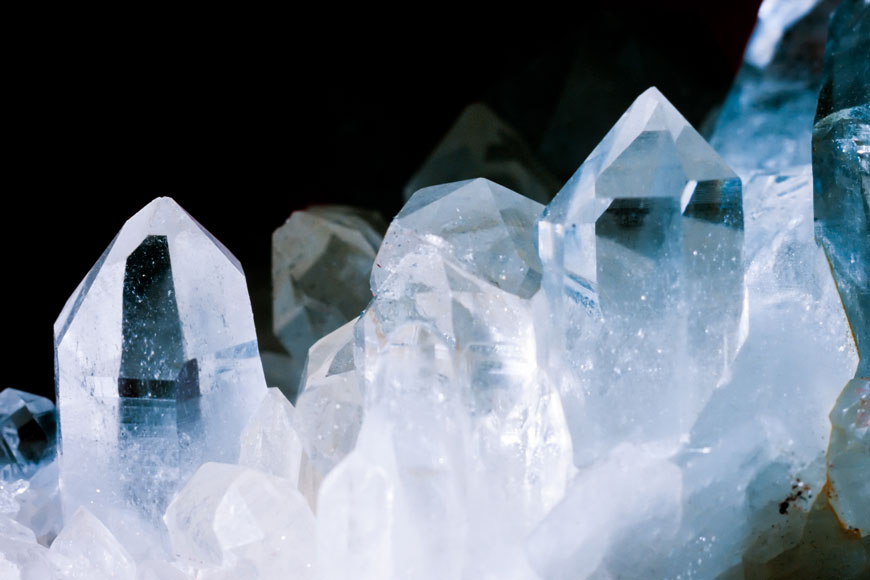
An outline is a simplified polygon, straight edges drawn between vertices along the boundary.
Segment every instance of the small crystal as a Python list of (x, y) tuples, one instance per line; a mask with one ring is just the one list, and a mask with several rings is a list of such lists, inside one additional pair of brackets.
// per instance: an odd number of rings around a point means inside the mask
[(309, 352), (301, 390), (297, 399), (297, 416), (311, 460), (322, 474), (328, 474), (338, 462), (352, 451), (355, 445), (362, 421), (362, 394), (360, 390), (360, 378), (354, 363), (353, 334), (356, 319), (334, 331), (314, 344)]
[(275, 334), (295, 362), (294, 378), (297, 385), (308, 349), (319, 339), (357, 316), (371, 298), (367, 283), (377, 249), (381, 242), (383, 226), (378, 215), (342, 206), (316, 206), (305, 210), (294, 212), (286, 222), (273, 233), (272, 250), (273, 307), (273, 324)]
[(207, 463), (200, 467), (184, 488), (177, 494), (168, 508), (165, 517), (175, 555), (182, 560), (203, 568), (214, 568), (217, 575), (275, 580), (286, 578), (315, 578), (316, 545), (314, 517), (305, 498), (290, 482), (255, 470), (229, 464)]
[(81, 506), (67, 522), (63, 530), (54, 541), (49, 551), (52, 562), (60, 569), (62, 578), (81, 580), (136, 580), (136, 566), (132, 557), (104, 525), (92, 514)]
[(43, 460), (53, 459), (56, 449), (56, 414), (54, 404), (48, 399), (11, 388), (6, 388), (0, 394), (0, 480), (8, 480), (32, 475)]

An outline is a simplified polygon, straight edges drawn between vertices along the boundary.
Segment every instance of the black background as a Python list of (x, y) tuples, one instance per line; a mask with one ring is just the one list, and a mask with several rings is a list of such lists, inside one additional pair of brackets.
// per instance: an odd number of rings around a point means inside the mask
[[(650, 3), (571, 4), (569, 14), (533, 9), (473, 17), (465, 11), (346, 12), (336, 5), (317, 15), (253, 13), (52, 15), (51, 24), (32, 20), (6, 60), (4, 90), (12, 104), (6, 107), (5, 254), (5, 311), (11, 314), (6, 334), (5, 386), (53, 397), (52, 326), (64, 303), (126, 220), (155, 196), (171, 195), (241, 259), (253, 294), (268, 296), (270, 235), (294, 210), (312, 203), (348, 203), (379, 209), (389, 218), (401, 208), (401, 188), (467, 104), (482, 100), (516, 128), (536, 150), (543, 144), (569, 72), (580, 70), (589, 83), (577, 106), (576, 160), (569, 169), (551, 161), (548, 168), (564, 181), (640, 92), (655, 84), (696, 127), (725, 95), (736, 72), (758, 8), (759, 0), (665, 1)], [(261, 341), (269, 341), (268, 328), (260, 328)]]

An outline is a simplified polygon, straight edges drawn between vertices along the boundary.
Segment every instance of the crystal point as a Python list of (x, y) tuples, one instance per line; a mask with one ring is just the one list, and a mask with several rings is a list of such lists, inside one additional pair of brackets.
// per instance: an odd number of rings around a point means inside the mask
[(167, 503), (182, 481), (205, 459), (236, 460), (239, 448), (239, 433), (265, 390), (244, 274), (233, 256), (170, 198), (157, 198), (129, 220), (65, 306), (55, 325), (58, 405), (61, 421), (60, 475), (64, 510), (70, 516), (79, 505), (88, 505), (129, 550), (159, 550), (165, 535), (160, 518)]

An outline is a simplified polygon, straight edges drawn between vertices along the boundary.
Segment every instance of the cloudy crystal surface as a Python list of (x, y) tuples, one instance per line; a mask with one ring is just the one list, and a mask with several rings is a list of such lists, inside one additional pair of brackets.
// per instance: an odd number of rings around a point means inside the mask
[(230, 253), (170, 198), (157, 198), (128, 221), (69, 300), (55, 324), (57, 395), (62, 439), (59, 462), (64, 512), (70, 517), (79, 506), (87, 506), (132, 552), (158, 550), (165, 535), (161, 523), (163, 511), (182, 480), (206, 459), (237, 461), (239, 450), (239, 434), (265, 391), (245, 279), (240, 266)]

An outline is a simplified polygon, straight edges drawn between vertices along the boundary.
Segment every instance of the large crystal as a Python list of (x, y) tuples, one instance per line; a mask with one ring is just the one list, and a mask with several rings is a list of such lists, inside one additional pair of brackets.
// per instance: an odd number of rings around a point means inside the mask
[(194, 475), (168, 506), (165, 518), (171, 536), (173, 549), (178, 558), (203, 570), (201, 578), (246, 578), (267, 580), (316, 578), (315, 521), (307, 502), (291, 482), (255, 470), (229, 464), (205, 463)]
[[(273, 323), (275, 334), (289, 353), (293, 362), (293, 382), (298, 385), (308, 350), (317, 340), (359, 315), (371, 298), (367, 282), (385, 228), (376, 214), (342, 206), (317, 206), (294, 212), (286, 222), (273, 233), (272, 249)], [(288, 393), (290, 399), (296, 393)]]
[(165, 507), (183, 480), (204, 460), (235, 461), (238, 457), (240, 432), (266, 390), (264, 383), (244, 274), (230, 253), (170, 198), (158, 198), (130, 218), (67, 303), (55, 324), (58, 406), (61, 430), (60, 476), (64, 509), (68, 517), (81, 505), (87, 506), (134, 555), (159, 549), (163, 531), (161, 519)]
[[(521, 549), (523, 537), (562, 495), (571, 472), (570, 443), (559, 397), (536, 367), (535, 328), (531, 301), (540, 281), (539, 264), (534, 253), (533, 224), (542, 206), (483, 178), (477, 180), (424, 189), (416, 193), (390, 226), (372, 272), (372, 286), (376, 296), (357, 324), (356, 365), (363, 377), (365, 418), (356, 449), (368, 462), (360, 472), (382, 469), (380, 493), (394, 495), (395, 514), (391, 566), (395, 577), (436, 578), (491, 575), (503, 578), (524, 578), (532, 575)], [(394, 504), (381, 496), (377, 504), (386, 508)], [(342, 517), (352, 522), (361, 516), (350, 512)]]
[(56, 450), (56, 414), (54, 404), (48, 399), (11, 388), (6, 388), (0, 394), (0, 480), (5, 480), (32, 475), (44, 460), (53, 458)]
[(731, 361), (744, 340), (743, 307), (743, 215), (740, 180), (656, 88), (651, 88), (639, 96), (549, 205), (538, 223), (540, 253), (543, 264), (550, 327), (544, 332), (545, 363), (558, 378), (574, 439), (575, 460), (580, 466), (620, 441), (639, 443), (657, 439), (675, 446), (687, 433), (715, 388), (727, 379)]
[(547, 203), (558, 190), (558, 183), (541, 164), (537, 162), (531, 150), (518, 133), (483, 103), (474, 103), (465, 108), (448, 132), (432, 152), (423, 165), (409, 180), (404, 189), (405, 200), (410, 199), (414, 193), (425, 187), (481, 177), (489, 179), (539, 202)]

